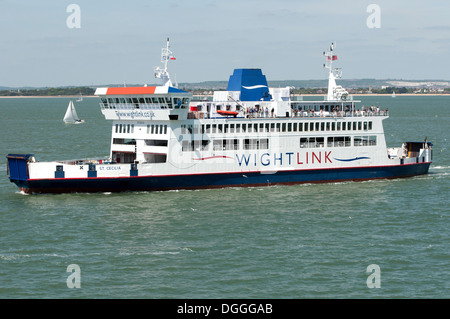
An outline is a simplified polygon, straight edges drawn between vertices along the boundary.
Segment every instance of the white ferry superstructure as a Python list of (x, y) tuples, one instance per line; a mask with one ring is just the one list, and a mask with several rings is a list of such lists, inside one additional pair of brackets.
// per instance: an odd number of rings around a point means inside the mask
[(9, 178), (25, 193), (108, 192), (212, 188), (368, 180), (372, 179), (408, 177), (427, 173), (432, 160), (432, 144), (428, 142), (406, 142), (399, 147), (387, 148), (382, 121), (388, 117), (388, 112), (374, 107), (360, 109), (347, 91), (335, 83), (341, 70), (331, 67), (336, 58), (332, 44), (329, 52), (324, 52), (325, 67), (329, 69), (328, 97), (321, 101), (305, 101), (293, 99), (290, 88), (269, 88), (265, 77), (259, 69), (235, 69), (229, 80), (227, 90), (214, 92), (213, 101), (195, 101), (191, 93), (173, 87), (167, 68), (168, 62), (173, 58), (168, 41), (161, 54), (163, 67), (155, 69), (155, 76), (163, 81), (162, 86), (122, 87), (98, 88), (95, 93), (100, 99), (100, 107), (105, 119), (112, 121), (111, 149), (108, 158), (83, 160), (38, 162), (32, 154), (11, 154), (7, 156)]

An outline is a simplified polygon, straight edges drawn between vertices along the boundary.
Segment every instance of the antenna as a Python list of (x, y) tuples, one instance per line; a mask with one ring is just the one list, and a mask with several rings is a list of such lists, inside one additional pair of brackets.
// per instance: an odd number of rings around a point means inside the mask
[(168, 64), (169, 60), (173, 60), (177, 59), (171, 54), (173, 53), (169, 50), (170, 45), (169, 37), (167, 38), (166, 47), (161, 48), (161, 63), (163, 64), (163, 68), (157, 67), (154, 68), (156, 78), (160, 78), (163, 82), (164, 87), (165, 86), (172, 86), (172, 82), (171, 82), (167, 64)]
[(326, 62), (323, 66), (329, 70), (328, 88), (327, 101), (341, 100), (347, 98), (348, 92), (339, 85), (336, 85), (336, 80), (342, 77), (342, 68), (334, 68), (334, 70), (332, 66), (333, 62), (337, 60), (337, 55), (334, 54), (335, 43), (331, 43), (329, 52), (323, 52), (323, 54), (326, 58)]

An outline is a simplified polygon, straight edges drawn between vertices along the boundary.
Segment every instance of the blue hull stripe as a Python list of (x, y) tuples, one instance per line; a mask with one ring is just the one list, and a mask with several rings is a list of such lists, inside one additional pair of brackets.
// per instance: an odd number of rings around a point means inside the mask
[(142, 176), (123, 178), (51, 179), (39, 180), (11, 180), (24, 191), (30, 193), (55, 193), (78, 192), (109, 192), (132, 191), (151, 191), (160, 190), (214, 188), (227, 187), (262, 186), (281, 184), (320, 183), (343, 181), (354, 181), (389, 178), (409, 177), (428, 173), (430, 163), (424, 163), (390, 166), (329, 169), (286, 171), (279, 171), (266, 174), (259, 172), (250, 172), (234, 173), (159, 176)]
[(335, 158), (333, 159), (339, 161), (344, 162), (348, 162), (364, 159), (370, 159), (370, 157), (354, 157), (356, 158), (346, 159), (339, 159)]

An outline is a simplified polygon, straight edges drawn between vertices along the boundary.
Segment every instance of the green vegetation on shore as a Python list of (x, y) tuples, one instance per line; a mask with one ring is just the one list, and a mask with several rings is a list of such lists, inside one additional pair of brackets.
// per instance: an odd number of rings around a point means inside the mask
[[(58, 88), (46, 88), (24, 89), (18, 89), (0, 90), (0, 96), (12, 97), (43, 96), (77, 96), (81, 95), (86, 96), (92, 96), (95, 92), (95, 88), (89, 87), (60, 87)], [(395, 87), (371, 88), (363, 87), (356, 88), (348, 88), (347, 91), (351, 94), (391, 94), (394, 92), (397, 94), (431, 94), (435, 93), (444, 94), (450, 94), (450, 88), (433, 89), (429, 88), (417, 88)], [(219, 85), (213, 88), (209, 87), (205, 82), (205, 87), (184, 85), (180, 86), (180, 89), (191, 92), (195, 95), (199, 95), (212, 94), (212, 90), (226, 90), (226, 88)], [(317, 94), (327, 94), (327, 88), (323, 87), (310, 88), (306, 87), (297, 87), (290, 91), (291, 93), (300, 95)]]
[(80, 94), (84, 96), (93, 95), (95, 91), (95, 89), (88, 87), (73, 87), (69, 88), (48, 88), (32, 89), (28, 89), (6, 90), (0, 91), (0, 96), (79, 96)]

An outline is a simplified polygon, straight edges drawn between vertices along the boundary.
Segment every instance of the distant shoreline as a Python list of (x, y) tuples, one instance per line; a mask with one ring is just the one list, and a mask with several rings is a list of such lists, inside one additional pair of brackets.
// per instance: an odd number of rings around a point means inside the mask
[[(65, 96), (61, 95), (59, 96), (0, 96), (0, 100), (2, 98), (68, 98), (77, 99), (80, 97), (71, 95)], [(407, 96), (449, 96), (450, 98), (450, 94), (430, 93), (429, 94), (423, 93), (413, 94), (415, 93), (406, 93), (402, 94), (396, 94), (396, 97)], [(390, 94), (351, 94), (350, 96), (356, 97), (361, 96), (366, 96), (364, 97), (370, 96), (393, 96)], [(327, 95), (325, 94), (295, 94), (295, 96), (321, 96), (323, 97)], [(83, 96), (83, 98), (90, 98), (97, 97), (99, 96), (92, 95), (90, 96)], [(204, 96), (202, 95), (194, 95), (197, 96)], [(205, 97), (209, 95), (204, 95)]]

